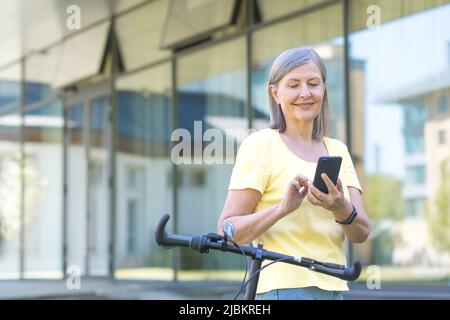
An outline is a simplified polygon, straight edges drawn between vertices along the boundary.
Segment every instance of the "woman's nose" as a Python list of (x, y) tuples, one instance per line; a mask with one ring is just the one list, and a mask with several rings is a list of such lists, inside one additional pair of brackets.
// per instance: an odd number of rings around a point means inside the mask
[(300, 97), (304, 98), (306, 97), (310, 97), (311, 95), (310, 91), (308, 87), (309, 86), (302, 86), (300, 90), (300, 94), (299, 92)]

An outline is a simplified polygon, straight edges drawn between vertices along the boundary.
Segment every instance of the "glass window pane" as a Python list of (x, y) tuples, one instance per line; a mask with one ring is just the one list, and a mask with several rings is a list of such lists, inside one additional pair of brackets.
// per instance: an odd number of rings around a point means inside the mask
[(328, 0), (279, 0), (275, 1), (271, 0), (257, 0), (262, 20), (267, 21), (277, 17), (281, 16), (303, 9), (316, 5), (322, 2), (326, 2)]
[(379, 20), (380, 23), (387, 23), (393, 20), (396, 20), (411, 15), (418, 14), (438, 6), (448, 4), (449, 0), (438, 0), (416, 1), (402, 0), (398, 1), (384, 0), (378, 0), (374, 1), (370, 0), (351, 0), (350, 5), (351, 18), (350, 29), (351, 32), (357, 31), (371, 27)]
[(87, 31), (70, 38), (63, 42), (61, 46), (61, 55), (59, 58), (59, 66), (52, 84), (56, 88), (60, 88), (100, 72), (101, 63), (104, 55), (107, 41), (110, 23), (106, 22)]
[(107, 110), (109, 103), (109, 96), (105, 95), (101, 95), (89, 100), (89, 150), (87, 174), (88, 176), (88, 193), (87, 197), (88, 213), (88, 248), (89, 252), (88, 269), (89, 274), (94, 275), (107, 275), (109, 271), (108, 267), (109, 257), (110, 223), (110, 216), (108, 197), (108, 158), (109, 154), (108, 149), (108, 115)]
[(26, 60), (25, 66), (26, 92), (26, 98), (27, 104), (35, 103), (52, 95), (56, 94), (57, 90), (74, 82), (91, 76), (100, 72), (100, 68), (106, 44), (109, 27), (109, 21), (71, 38), (59, 45), (45, 51), (36, 53)]
[(138, 9), (117, 18), (116, 27), (120, 50), (121, 54), (126, 70), (131, 70), (143, 65), (168, 57), (172, 51), (161, 48), (161, 36), (168, 10), (169, 1), (161, 0), (153, 1)]
[(7, 68), (0, 71), (0, 112), (15, 108), (20, 107), (21, 101), (21, 64), (17, 64)]
[[(182, 160), (184, 163), (179, 165), (180, 184), (178, 186), (178, 228), (180, 233), (186, 234), (199, 235), (217, 231), (217, 225), (225, 200), (236, 149), (235, 145), (240, 142), (247, 132), (246, 100), (246, 61), (245, 38), (239, 38), (180, 58), (177, 65), (178, 71), (177, 77), (179, 109), (178, 120), (183, 138), (178, 138), (175, 143), (179, 146), (185, 138)], [(181, 249), (180, 278), (185, 279), (225, 278), (242, 279), (243, 257), (232, 255), (201, 255), (189, 249)]]
[(12, 114), (0, 118), (0, 279), (19, 278), (19, 256), (21, 225), (20, 210), (21, 185), (20, 146), (20, 130), (21, 120), (19, 114)]
[(445, 114), (448, 110), (448, 101), (447, 96), (443, 95), (439, 98), (439, 113)]
[[(365, 201), (367, 210), (374, 224), (372, 237), (357, 254), (363, 256), (369, 264), (382, 265), (383, 280), (413, 280), (429, 282), (448, 277), (450, 241), (448, 213), (450, 194), (447, 171), (440, 169), (450, 156), (449, 142), (444, 146), (439, 145), (439, 130), (448, 130), (450, 126), (449, 114), (440, 112), (440, 97), (450, 94), (449, 52), (450, 34), (450, 4), (442, 5), (442, 1), (381, 1), (351, 1), (351, 30), (357, 30), (350, 35), (350, 59), (360, 64), (360, 78), (351, 77), (351, 90), (363, 87), (362, 95), (352, 94), (352, 105), (359, 108), (366, 116), (363, 123), (365, 146), (364, 152), (366, 179)], [(381, 23), (375, 28), (368, 28), (361, 16), (369, 17), (366, 11), (370, 4), (381, 9)]]
[(23, 42), (20, 37), (21, 27), (22, 24), (21, 17), (23, 13), (23, 4), (17, 1), (0, 1), (0, 39), (3, 39), (0, 42), (0, 68), (4, 67), (7, 64), (19, 60), (21, 56), (23, 48)]
[[(20, 59), (23, 54), (41, 50), (60, 41), (65, 37), (79, 32), (83, 33), (86, 28), (101, 20), (109, 17), (113, 12), (117, 12), (144, 0), (123, 0), (119, 1), (101, 0), (92, 1), (88, 0), (53, 1), (43, 0), (28, 1), (24, 2), (7, 0), (0, 2), (0, 43), (0, 66), (7, 63)], [(78, 22), (77, 15), (79, 13), (79, 29), (75, 23)], [(75, 8), (71, 6), (77, 6), (79, 11)]]
[(26, 102), (28, 104), (35, 103), (56, 94), (56, 89), (53, 85), (54, 79), (58, 69), (59, 63), (59, 58), (61, 54), (61, 47), (56, 47), (45, 52), (36, 53), (25, 61), (25, 72)]
[(86, 244), (87, 238), (86, 234), (87, 224), (86, 206), (87, 192), (87, 157), (85, 147), (86, 136), (87, 132), (85, 122), (86, 113), (85, 104), (81, 103), (69, 106), (67, 113), (67, 132), (68, 136), (67, 155), (67, 183), (68, 187), (67, 196), (67, 265), (79, 267), (83, 275), (86, 274)]
[(63, 119), (62, 104), (59, 100), (40, 108), (28, 111), (25, 116), (25, 166), (24, 170), (25, 184), (25, 277), (38, 278), (58, 278), (62, 276), (62, 207), (63, 137)]
[[(342, 25), (342, 5), (334, 5), (325, 9), (283, 22), (255, 32), (252, 37), (252, 102), (254, 109), (253, 127), (258, 128), (267, 127), (270, 119), (269, 104), (267, 88), (271, 65), (278, 54), (289, 48), (305, 46), (313, 47), (321, 57), (327, 70), (327, 83), (328, 97), (330, 108), (332, 136), (345, 141), (345, 125), (344, 88), (343, 50)], [(292, 30), (303, 30), (304, 32), (296, 33)], [(320, 21), (328, 21), (325, 25)]]
[(111, 221), (108, 198), (109, 188), (108, 180), (109, 134), (107, 111), (110, 100), (103, 86), (99, 86), (95, 91), (89, 92), (80, 91), (78, 95), (67, 100), (68, 107), (67, 114), (67, 163), (68, 167), (67, 176), (67, 246), (67, 264), (79, 267), (83, 275), (96, 276), (106, 276), (109, 272), (109, 259), (110, 225)]
[(155, 229), (159, 220), (164, 213), (170, 213), (173, 221), (172, 202), (172, 164), (169, 151), (170, 137), (171, 77), (171, 69), (170, 64), (167, 63), (117, 79), (117, 145), (118, 149), (116, 169), (117, 183), (116, 271), (114, 275), (118, 278), (137, 279), (160, 279), (173, 280), (172, 257), (172, 251), (161, 249), (154, 241)]
[(114, 8), (115, 13), (119, 13), (124, 11), (130, 8), (138, 5), (141, 3), (145, 2), (147, 0), (116, 0), (117, 1), (114, 1), (115, 10)]
[(239, 1), (229, 0), (214, 1), (204, 0), (170, 0), (170, 8), (167, 17), (162, 35), (161, 45), (165, 48), (179, 46), (183, 43), (201, 35), (203, 36), (209, 32), (223, 28), (231, 24), (233, 11), (235, 4)]

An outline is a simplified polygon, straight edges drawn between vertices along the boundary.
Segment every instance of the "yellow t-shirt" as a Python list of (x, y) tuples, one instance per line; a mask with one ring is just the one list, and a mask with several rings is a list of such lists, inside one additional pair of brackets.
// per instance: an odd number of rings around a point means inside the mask
[[(250, 188), (258, 190), (262, 195), (254, 211), (257, 212), (263, 209), (280, 203), (290, 180), (300, 173), (313, 180), (317, 163), (305, 161), (290, 151), (282, 139), (277, 130), (266, 128), (253, 133), (246, 137), (239, 147), (228, 190)], [(340, 225), (336, 223), (333, 214), (329, 211), (321, 207), (312, 205), (306, 197), (299, 208), (274, 224), (269, 230), (253, 241), (254, 245), (261, 243), (265, 249), (289, 255), (306, 257), (321, 261), (345, 265), (346, 259), (344, 248), (344, 240), (345, 236)], [(347, 282), (334, 277), (311, 271), (305, 268), (278, 262), (264, 269), (260, 274), (257, 293), (267, 292), (274, 289), (287, 288), (299, 288), (311, 286), (315, 286), (325, 290), (338, 291), (348, 291)], [(342, 156), (342, 162), (339, 177), (343, 183), (344, 195), (349, 200), (348, 185), (362, 190), (346, 145), (338, 140), (325, 137), (323, 140), (330, 156)], [(263, 265), (271, 262), (264, 261)]]

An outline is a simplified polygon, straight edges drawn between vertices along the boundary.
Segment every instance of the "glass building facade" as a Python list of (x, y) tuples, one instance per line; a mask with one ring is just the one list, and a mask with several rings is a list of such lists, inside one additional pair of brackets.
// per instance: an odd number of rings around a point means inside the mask
[[(188, 249), (163, 250), (153, 241), (156, 224), (165, 212), (171, 215), (169, 230), (183, 234), (196, 235), (216, 232), (238, 145), (249, 131), (266, 127), (269, 123), (267, 80), (271, 65), (278, 54), (291, 47), (306, 46), (315, 48), (326, 64), (332, 129), (330, 136), (339, 139), (348, 145), (364, 190), (365, 206), (375, 228), (365, 244), (348, 245), (348, 256), (382, 268), (383, 281), (422, 281), (426, 283), (450, 280), (450, 80), (450, 0), (415, 1), (405, 0), (172, 0), (96, 1), (0, 0), (0, 60), (0, 279), (45, 278), (63, 278), (70, 267), (77, 266), (85, 276), (101, 276), (122, 279), (207, 280), (239, 280), (243, 277), (244, 263), (238, 255), (214, 253), (203, 255)], [(189, 146), (180, 153), (174, 152), (186, 136), (190, 138)]]

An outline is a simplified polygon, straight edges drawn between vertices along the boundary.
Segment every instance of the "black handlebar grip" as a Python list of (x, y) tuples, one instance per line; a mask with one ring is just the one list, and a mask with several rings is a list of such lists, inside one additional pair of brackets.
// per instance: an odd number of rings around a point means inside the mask
[(315, 264), (310, 267), (310, 269), (316, 272), (322, 273), (325, 274), (347, 281), (353, 281), (357, 279), (360, 275), (361, 271), (361, 263), (358, 261), (356, 261), (353, 267), (342, 269), (331, 268), (331, 267), (321, 264)]
[(170, 216), (169, 214), (165, 214), (160, 220), (158, 224), (157, 228), (155, 232), (155, 239), (156, 243), (160, 246), (164, 246), (167, 245), (165, 239), (167, 237), (167, 233), (165, 232), (165, 228), (170, 218)]
[(349, 281), (353, 281), (357, 279), (360, 276), (362, 268), (360, 261), (355, 261), (353, 267), (354, 268), (346, 269), (344, 272), (345, 280)]
[(164, 230), (170, 218), (170, 214), (165, 214), (160, 220), (158, 224), (157, 228), (155, 232), (155, 240), (158, 245), (166, 248), (170, 248), (176, 246), (189, 247), (192, 239), (192, 237), (188, 236), (169, 234)]

